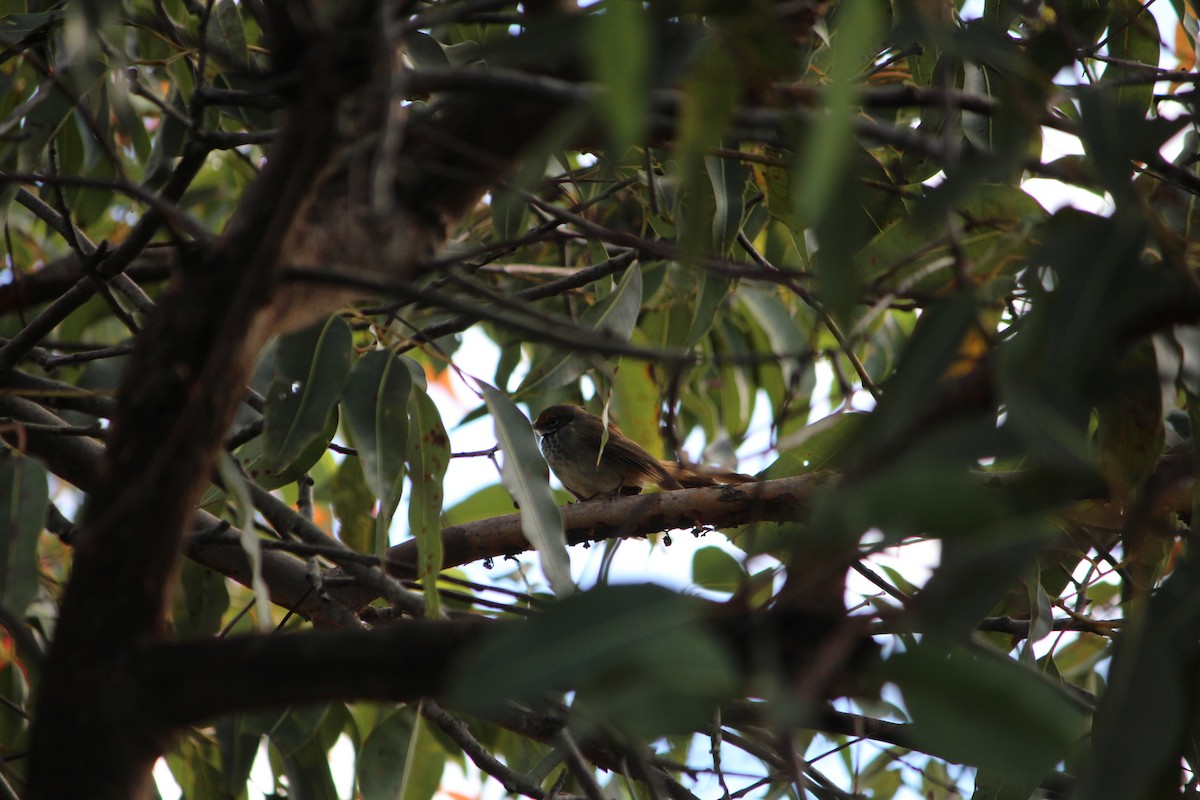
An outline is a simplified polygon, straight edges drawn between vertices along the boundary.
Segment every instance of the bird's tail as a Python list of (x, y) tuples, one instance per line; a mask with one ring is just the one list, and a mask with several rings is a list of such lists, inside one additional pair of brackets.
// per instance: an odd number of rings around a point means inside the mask
[(733, 484), (741, 484), (756, 481), (754, 477), (740, 473), (699, 467), (691, 468), (672, 461), (661, 461), (662, 465), (670, 480), (671, 485), (664, 481), (659, 484), (662, 489), (692, 488), (709, 487), (718, 485)]

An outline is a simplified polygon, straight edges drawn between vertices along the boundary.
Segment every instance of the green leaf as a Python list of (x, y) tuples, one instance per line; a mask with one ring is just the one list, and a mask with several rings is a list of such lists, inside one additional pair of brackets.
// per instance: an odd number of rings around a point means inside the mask
[(347, 546), (361, 553), (370, 553), (373, 549), (373, 536), (374, 522), (372, 514), (375, 503), (375, 497), (366, 483), (359, 462), (353, 458), (347, 458), (338, 467), (332, 482), (332, 502), (334, 514), (339, 523), (338, 536)]
[(533, 188), (528, 182), (520, 182), (516, 187), (498, 186), (492, 190), (490, 208), (494, 232), (498, 242), (509, 242), (517, 239), (526, 231), (530, 213), (525, 193)]
[(495, 484), (476, 491), (463, 500), (446, 510), (444, 514), (444, 521), (447, 526), (459, 525), (469, 522), (512, 513), (516, 510), (511, 496), (501, 484)]
[(591, 16), (586, 43), (593, 77), (602, 87), (599, 97), (602, 118), (606, 121), (613, 140), (613, 151), (619, 154), (641, 142), (645, 127), (649, 92), (651, 36), (641, 0), (605, 0), (601, 12)]
[(402, 359), (387, 350), (376, 350), (366, 354), (352, 367), (342, 393), (342, 406), (347, 428), (356, 448), (366, 483), (381, 503), (376, 526), (375, 554), (381, 557), (387, 545), (387, 530), (401, 497), (409, 428), (408, 403), (413, 381), (411, 372)]
[[(642, 302), (642, 279), (640, 267), (635, 263), (628, 268), (614, 289), (608, 296), (591, 306), (580, 316), (579, 327), (606, 336), (628, 341), (636, 325)], [(589, 361), (570, 352), (555, 348), (546, 351), (544, 356), (533, 365), (517, 392), (518, 398), (527, 395), (534, 390), (547, 391), (562, 387), (578, 378), (590, 365)]]
[(371, 730), (359, 750), (355, 771), (358, 788), (363, 800), (430, 800), (438, 789), (446, 757), (434, 738), (427, 732), (420, 716), (411, 708), (403, 708), (388, 715)]
[(167, 99), (167, 104), (177, 113), (171, 114), (163, 113), (157, 133), (152, 142), (150, 154), (145, 163), (145, 180), (149, 187), (157, 188), (163, 185), (170, 175), (174, 159), (181, 155), (188, 133), (187, 125), (179, 118), (180, 114), (186, 119), (189, 110), (183, 96), (178, 88), (173, 88)]
[[(70, 95), (70, 88), (78, 89), (83, 95), (89, 93), (102, 78), (94, 75), (87, 81), (88, 69), (79, 65), (72, 65), (56, 73), (56, 80), (46, 80), (39, 86), (31, 107), (26, 110), (20, 130), (20, 140), (18, 146), (18, 168), (24, 170), (36, 169), (42, 162), (46, 148), (52, 138), (57, 135), (77, 105)], [(84, 84), (76, 87), (77, 81)]]
[(431, 68), (447, 68), (451, 66), (442, 45), (438, 40), (426, 33), (419, 31), (412, 31), (405, 34), (405, 54), (410, 57), (417, 68), (426, 69)]
[(0, 454), (0, 543), (0, 599), (11, 614), (21, 617), (37, 592), (40, 571), (37, 556), (37, 544), (49, 502), (48, 475), (46, 469), (37, 461), (3, 450)]
[[(801, 365), (810, 348), (806, 336), (797, 323), (794, 313), (786, 307), (777, 292), (769, 292), (750, 285), (738, 289), (737, 298), (746, 308), (750, 318), (761, 328), (770, 343), (771, 351), (780, 358), (780, 364), (785, 381), (789, 387), (793, 385), (802, 370)], [(812, 367), (809, 362), (804, 368), (811, 371)]]
[[(1137, 0), (1116, 0), (1109, 5), (1109, 36), (1107, 42), (1110, 56), (1118, 61), (1107, 66), (1102, 77), (1104, 82), (1118, 82), (1127, 78), (1145, 78), (1145, 69), (1137, 67), (1155, 68), (1159, 66), (1161, 47), (1158, 26), (1154, 15)], [(1149, 108), (1153, 97), (1153, 82), (1141, 81), (1117, 87), (1117, 103), (1127, 106), (1133, 111), (1143, 115)]]
[(276, 351), (276, 372), (266, 399), (264, 415), (265, 452), (268, 469), (276, 469), (291, 464), (318, 439), (327, 426), (330, 414), (336, 403), (350, 368), (352, 345), (352, 337), (348, 324), (339, 316), (332, 317), (282, 339)]
[(443, 564), (443, 548), (441, 536), (441, 515), (443, 500), (443, 482), (450, 458), (450, 442), (435, 404), (424, 391), (417, 389), (412, 394), (410, 404), (410, 429), (408, 461), (412, 492), (409, 502), (409, 521), (410, 531), (417, 541), (419, 557), (418, 577), (425, 582), (426, 611), (430, 618), (439, 617), (438, 596), (433, 583)]
[(1036, 793), (1040, 783), (1039, 779), (1028, 776), (1021, 777), (1007, 774), (999, 770), (989, 769), (979, 769), (976, 776), (975, 789), (970, 800), (1027, 800)]
[[(742, 150), (748, 153), (763, 158), (751, 162), (753, 179), (757, 187), (763, 194), (766, 207), (770, 215), (787, 227), (791, 232), (802, 235), (805, 227), (798, 213), (798, 203), (793, 187), (792, 169), (788, 166), (788, 152), (764, 144), (754, 143), (743, 143)], [(786, 263), (775, 254), (767, 253), (769, 259), (774, 263)]]
[(798, 173), (803, 179), (793, 181), (801, 215), (812, 224), (819, 220), (825, 211), (826, 201), (843, 177), (855, 145), (853, 122), (857, 110), (856, 101), (860, 88), (860, 72), (875, 55), (883, 21), (877, 5), (869, 0), (848, 0), (839, 4), (834, 46), (830, 48), (833, 60), (830, 71), (832, 79), (825, 91), (826, 111), (819, 124), (811, 126), (803, 143)]
[[(651, 444), (659, 441), (658, 415), (647, 413), (647, 409), (657, 409), (659, 404), (659, 390), (654, 377), (655, 368), (652, 363), (640, 360), (621, 359), (614, 371), (612, 401), (612, 415), (622, 423), (622, 431), (635, 442), (644, 443), (652, 453), (656, 448)], [(635, 330), (632, 340), (637, 345), (648, 346), (648, 341), (640, 331)]]
[(944, 645), (928, 640), (915, 649), (889, 658), (884, 667), (886, 676), (898, 685), (913, 719), (911, 734), (915, 746), (931, 755), (1001, 773), (1015, 780), (1038, 779), (1057, 762), (1067, 757), (1085, 732), (1086, 715), (1058, 684), (1045, 678), (1042, 674), (992, 652), (958, 645)]
[(738, 590), (747, 576), (746, 570), (740, 562), (720, 547), (709, 546), (697, 550), (693, 556), (692, 571), (692, 581), (702, 588), (716, 592), (732, 593)]
[(255, 732), (248, 732), (244, 729), (242, 715), (227, 715), (218, 719), (215, 724), (215, 737), (220, 756), (221, 773), (223, 786), (223, 796), (230, 798), (242, 798), (261, 744), (261, 735)]
[[(982, 285), (1002, 275), (1012, 275), (1026, 263), (1020, 257), (1030, 246), (1031, 225), (1045, 218), (1045, 211), (1036, 200), (1018, 187), (994, 184), (980, 186), (956, 204), (956, 212), (963, 220), (964, 230), (959, 243), (974, 280)], [(903, 290), (935, 293), (953, 285), (956, 279), (954, 260), (944, 221), (913, 214), (900, 219), (875, 236), (856, 256), (857, 268), (862, 279)]]
[(570, 561), (561, 514), (550, 489), (548, 467), (538, 447), (529, 421), (503, 392), (480, 381), (485, 401), (493, 417), (497, 440), (503, 452), (502, 478), (505, 486), (519, 506), (523, 532), (540, 557), (541, 568), (554, 592), (561, 597), (574, 591), (570, 570)]
[(706, 156), (704, 160), (707, 172), (711, 182), (715, 201), (715, 207), (713, 219), (713, 241), (716, 251), (722, 254), (729, 254), (736, 244), (737, 234), (741, 231), (746, 209), (744, 197), (745, 188), (750, 175), (750, 170), (734, 158), (724, 157)]
[(264, 452), (266, 447), (265, 439), (261, 437), (238, 450), (238, 457), (248, 476), (263, 488), (272, 489), (279, 488), (295, 482), (305, 474), (318, 467), (338, 429), (339, 417), (337, 405), (330, 409), (323, 428), (303, 449), (292, 462), (279, 466), (274, 465)]
[(1109, 396), (1096, 407), (1097, 424), (1095, 435), (1100, 451), (1101, 466), (1116, 497), (1136, 488), (1151, 475), (1162, 453), (1165, 433), (1163, 424), (1162, 391), (1153, 343), (1147, 338), (1131, 348), (1114, 365), (1114, 379), (1108, 387)]
[(864, 423), (867, 415), (857, 412), (845, 412), (830, 415), (801, 429), (797, 435), (779, 443), (780, 457), (759, 475), (763, 479), (774, 479), (806, 474), (835, 466), (840, 456), (848, 450)]
[(19, 13), (7, 14), (0, 18), (0, 34), (8, 41), (16, 41), (40, 29), (55, 25), (67, 16), (67, 10), (61, 9), (31, 13)]
[[(716, 40), (709, 40), (703, 48), (685, 82), (679, 113), (678, 138), (675, 150), (679, 187), (675, 211), (679, 242), (684, 255), (681, 261), (688, 264), (712, 245), (718, 211), (717, 187), (709, 173), (705, 158), (711, 150), (719, 146), (740, 95), (739, 72), (726, 51)], [(723, 219), (718, 232), (722, 240), (729, 233)], [(728, 195), (720, 199), (728, 203)]]
[(1200, 578), (1200, 560), (1194, 550), (1189, 550), (1162, 584), (1150, 596), (1144, 613), (1135, 615), (1124, 628), (1108, 673), (1109, 683), (1092, 732), (1092, 750), (1077, 772), (1076, 797), (1160, 798), (1179, 794), (1181, 754), (1195, 747), (1197, 717), (1194, 689), (1200, 662), (1200, 642), (1194, 634), (1200, 627), (1200, 593), (1195, 592)]
[(212, 741), (196, 736), (189, 736), (177, 747), (166, 755), (167, 763), (175, 780), (182, 792), (182, 796), (190, 798), (213, 798), (222, 796), (222, 776), (218, 766), (220, 752)]
[(695, 306), (687, 336), (686, 345), (689, 349), (709, 333), (717, 317), (717, 313), (729, 294), (734, 282), (730, 279), (701, 269), (698, 273), (699, 285), (696, 296)]
[(182, 563), (177, 590), (175, 594), (171, 619), (175, 634), (182, 638), (212, 636), (222, 629), (222, 618), (229, 606), (229, 596), (224, 576), (185, 558)]
[(653, 585), (607, 586), (562, 599), (528, 621), (513, 625), (485, 641), (457, 665), (450, 680), (450, 694), (457, 706), (485, 713), (509, 700), (531, 702), (547, 691), (578, 690), (574, 708), (587, 720), (613, 725), (633, 735), (647, 737), (690, 730), (713, 712), (715, 702), (733, 690), (735, 671), (728, 653), (703, 624), (702, 603)]
[(1021, 657), (1029, 663), (1036, 663), (1034, 645), (1053, 631), (1053, 610), (1049, 596), (1042, 583), (1040, 567), (1035, 561), (1028, 569), (1024, 580), (1029, 611), (1029, 632), (1021, 652)]
[(219, 49), (220, 55), (229, 58), (237, 67), (249, 67), (250, 59), (244, 27), (239, 13), (239, 4), (231, 0), (218, 0), (212, 8), (207, 27), (208, 41)]
[(282, 758), (289, 786), (303, 787), (302, 796), (305, 800), (340, 800), (333, 780), (327, 748), (316, 739), (311, 739)]

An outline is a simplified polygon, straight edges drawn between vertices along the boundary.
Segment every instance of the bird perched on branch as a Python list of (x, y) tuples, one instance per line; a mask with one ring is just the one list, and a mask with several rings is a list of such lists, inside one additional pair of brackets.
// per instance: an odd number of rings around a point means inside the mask
[(560, 404), (546, 408), (532, 425), (541, 438), (541, 449), (549, 465), (567, 490), (580, 501), (639, 494), (646, 485), (656, 485), (664, 491), (754, 481), (753, 477), (731, 472), (709, 472), (688, 468), (677, 463), (658, 460), (638, 444), (624, 435), (616, 425), (609, 423), (607, 442), (602, 442), (604, 427), (602, 419), (577, 406)]

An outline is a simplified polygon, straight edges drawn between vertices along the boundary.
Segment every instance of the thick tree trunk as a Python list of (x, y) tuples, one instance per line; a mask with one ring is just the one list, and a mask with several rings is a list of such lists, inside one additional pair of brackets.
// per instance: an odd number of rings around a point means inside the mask
[[(264, 170), (246, 193), (227, 231), (210, 253), (198, 255), (164, 297), (130, 357), (104, 460), (89, 498), (57, 629), (38, 699), (28, 797), (35, 800), (79, 796), (116, 800), (146, 796), (151, 767), (179, 723), (160, 714), (173, 705), (170, 684), (135, 681), (150, 647), (164, 640), (172, 587), (197, 499), (210, 478), (257, 347), (270, 336), (328, 313), (358, 291), (345, 291), (345, 272), (395, 287), (410, 279), (443, 241), (447, 231), (512, 164), (525, 144), (540, 134), (556, 109), (543, 101), (493, 93), (450, 97), (420, 126), (393, 141), (388, 126), (403, 124), (390, 77), (397, 55), (380, 36), (382, 6), (363, 0), (340, 10), (341, 19), (322, 32), (313, 20), (296, 21), (294, 3), (272, 6), (277, 30), (269, 31), (277, 60), (302, 76), (292, 106)], [(336, 273), (334, 280), (275, 291), (283, 266)]]
[(250, 321), (270, 299), (279, 248), (298, 205), (334, 146), (336, 99), (354, 75), (346, 76), (335, 44), (328, 44), (308, 50), (308, 90), (283, 129), (266, 168), (248, 191), (226, 234), (202, 262), (185, 270), (143, 332), (127, 368), (105, 458), (76, 540), (73, 567), (38, 698), (28, 798), (83, 797), (120, 800), (148, 795), (151, 768), (173, 731), (157, 714), (162, 704), (132, 678), (143, 647), (164, 637), (171, 588), (195, 504), (210, 475), (234, 409), (240, 400), (248, 366), (242, 352)]

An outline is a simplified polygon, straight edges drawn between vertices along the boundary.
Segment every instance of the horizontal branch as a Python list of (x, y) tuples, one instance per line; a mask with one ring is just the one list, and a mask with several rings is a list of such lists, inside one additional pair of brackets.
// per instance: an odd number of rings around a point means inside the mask
[[(706, 526), (720, 527), (765, 521), (800, 521), (808, 516), (814, 494), (831, 486), (837, 476), (826, 472), (768, 481), (680, 490), (574, 504), (563, 507), (563, 520), (568, 544), (572, 545), (615, 538), (643, 537), (653, 533)], [(444, 528), (441, 533), (444, 553), (443, 569), (492, 558), (514, 555), (528, 551), (531, 547), (522, 530), (518, 513)], [(387, 560), (389, 572), (399, 577), (415, 577), (417, 561), (417, 544), (411, 540), (389, 548)], [(371, 592), (355, 586), (339, 596), (353, 607), (360, 607), (376, 598)]]
[[(275, 635), (250, 634), (220, 638), (144, 645), (130, 663), (140, 690), (158, 703), (162, 721), (171, 725), (196, 724), (228, 713), (325, 702), (367, 700), (408, 702), (429, 696), (444, 701), (455, 664), (489, 637), (537, 622), (478, 617), (439, 621), (411, 620), (372, 629), (310, 630)], [(827, 656), (826, 643), (845, 638), (851, 645), (839, 654), (837, 679), (816, 687), (821, 694), (840, 694), (853, 687), (856, 676), (872, 662), (877, 649), (862, 618), (797, 613), (781, 607), (749, 610), (737, 605), (700, 601), (705, 607), (696, 625), (724, 646), (749, 681), (760, 671), (787, 676), (805, 675)]]
[(140, 686), (161, 703), (158, 714), (171, 725), (195, 724), (227, 713), (356, 699), (401, 702), (437, 695), (444, 690), (451, 666), (468, 646), (479, 641), (490, 621), (480, 619), (433, 623), (418, 621), (371, 630), (307, 631), (285, 635), (251, 635), (158, 644), (144, 649), (136, 661)]

